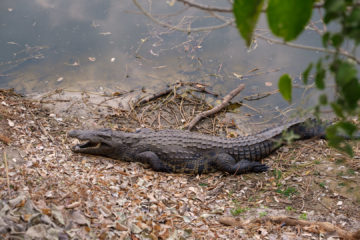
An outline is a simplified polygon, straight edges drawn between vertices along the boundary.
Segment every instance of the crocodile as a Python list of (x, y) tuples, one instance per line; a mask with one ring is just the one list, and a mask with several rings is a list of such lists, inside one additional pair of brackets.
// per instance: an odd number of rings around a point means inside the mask
[(303, 120), (298, 120), (275, 127), (267, 129), (252, 135), (233, 138), (229, 138), (207, 135), (194, 132), (179, 130), (165, 130), (155, 131), (144, 128), (134, 132), (114, 131), (110, 129), (86, 130), (73, 130), (68, 133), (69, 137), (75, 138), (87, 142), (78, 144), (72, 147), (72, 151), (76, 153), (99, 155), (130, 162), (140, 162), (149, 165), (155, 171), (178, 173), (203, 174), (218, 171), (222, 171), (234, 174), (240, 174), (253, 172), (257, 173), (267, 171), (269, 167), (260, 161), (282, 145), (283, 131), (291, 131), (300, 139), (305, 139), (313, 137), (319, 137), (324, 138), (326, 125), (315, 120), (309, 121), (313, 124), (308, 123)]

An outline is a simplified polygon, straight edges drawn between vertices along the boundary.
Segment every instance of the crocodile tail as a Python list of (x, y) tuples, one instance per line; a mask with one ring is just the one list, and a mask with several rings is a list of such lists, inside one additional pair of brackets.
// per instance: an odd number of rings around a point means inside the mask
[[(326, 122), (314, 119), (308, 119), (307, 121), (301, 122), (290, 127), (290, 131), (291, 129), (295, 134), (299, 135), (301, 139), (305, 139), (315, 137), (319, 137), (325, 139), (326, 137), (326, 128), (332, 125), (335, 122)], [(339, 136), (347, 140), (360, 140), (360, 131), (358, 130), (353, 134), (351, 139), (348, 135), (341, 133), (337, 133), (338, 135)]]
[(326, 134), (326, 128), (332, 123), (324, 122), (314, 119), (308, 119), (307, 121), (301, 122), (292, 126), (290, 129), (291, 130), (296, 134), (299, 135), (301, 139), (306, 139), (310, 138), (315, 137), (325, 138)]

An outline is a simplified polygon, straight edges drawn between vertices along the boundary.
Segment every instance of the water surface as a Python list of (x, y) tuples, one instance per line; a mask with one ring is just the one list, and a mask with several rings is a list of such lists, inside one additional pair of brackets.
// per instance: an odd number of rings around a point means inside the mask
[[(131, 0), (76, 0), (2, 0), (0, 4), (0, 21), (1, 25), (0, 46), (0, 88), (13, 88), (22, 93), (46, 92), (58, 88), (112, 92), (122, 90), (129, 90), (144, 87), (155, 90), (178, 81), (190, 81), (208, 84), (214, 91), (224, 95), (242, 82), (246, 84), (246, 90), (240, 94), (244, 96), (276, 89), (278, 77), (287, 72), (296, 79), (294, 84), (300, 84), (299, 76), (310, 61), (316, 61), (320, 55), (318, 52), (296, 49), (274, 44), (258, 39), (250, 49), (246, 48), (236, 29), (231, 26), (212, 31), (185, 33), (159, 26), (141, 13)], [(172, 1), (138, 1), (146, 10), (150, 10), (153, 16), (161, 21), (183, 28), (194, 28), (222, 24), (223, 22), (204, 12), (191, 8), (187, 9), (183, 4)], [(289, 106), (279, 95), (275, 94), (263, 100), (247, 103), (255, 109), (243, 110), (255, 115), (262, 115), (266, 111), (279, 111)], [(296, 42), (320, 47), (320, 36), (314, 31), (308, 30)], [(229, 1), (199, 1), (199, 3), (216, 5), (220, 7), (229, 7)], [(263, 16), (258, 27), (258, 32), (270, 37)], [(303, 93), (301, 89), (295, 91), (295, 99), (297, 103)], [(223, 17), (232, 17), (224, 13)]]

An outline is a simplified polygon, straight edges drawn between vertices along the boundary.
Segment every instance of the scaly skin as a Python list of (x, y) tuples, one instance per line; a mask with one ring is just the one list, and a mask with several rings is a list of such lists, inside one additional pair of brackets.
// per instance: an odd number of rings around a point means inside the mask
[(277, 127), (265, 130), (259, 133), (245, 137), (231, 138), (226, 138), (206, 135), (187, 131), (175, 130), (170, 130), (154, 131), (147, 129), (142, 129), (134, 133), (130, 133), (121, 131), (113, 131), (109, 129), (89, 130), (72, 130), (67, 134), (71, 137), (88, 141), (84, 144), (79, 144), (73, 147), (72, 152), (99, 155), (131, 162), (136, 161), (148, 164), (156, 171), (198, 174), (218, 171), (222, 171), (234, 174), (239, 174), (251, 172), (262, 172), (267, 170), (269, 167), (258, 162), (282, 145), (280, 141), (283, 131), (290, 130), (297, 134), (302, 139), (318, 136), (323, 138), (325, 134), (325, 129), (324, 125), (316, 123), (310, 126), (302, 121), (297, 121)]

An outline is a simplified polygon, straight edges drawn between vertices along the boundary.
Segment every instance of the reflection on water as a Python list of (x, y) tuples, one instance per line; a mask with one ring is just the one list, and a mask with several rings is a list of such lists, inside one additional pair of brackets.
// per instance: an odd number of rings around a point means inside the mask
[[(277, 78), (286, 72), (296, 77), (306, 68), (308, 61), (318, 59), (318, 53), (272, 45), (264, 41), (257, 41), (251, 50), (247, 49), (235, 28), (229, 27), (218, 30), (205, 32), (196, 32), (189, 34), (162, 27), (153, 23), (136, 8), (131, 0), (76, 0), (1, 0), (0, 7), (1, 34), (0, 39), (0, 87), (13, 87), (18, 91), (27, 93), (48, 91), (57, 88), (65, 88), (85, 90), (106, 90), (111, 91), (128, 90), (145, 86), (149, 88), (162, 88), (165, 84), (180, 81), (193, 81), (209, 84), (217, 92), (224, 94), (234, 88), (242, 81), (247, 87), (242, 96), (277, 89)], [(150, 9), (154, 16), (163, 21), (181, 27), (198, 27), (221, 23), (221, 21), (195, 9), (187, 9), (181, 4), (164, 1), (139, 1), (145, 9)], [(267, 109), (269, 104), (282, 108), (288, 106), (277, 94), (268, 99), (251, 103), (255, 107)], [(311, 38), (313, 45), (319, 45), (319, 38), (315, 32), (307, 31), (298, 41), (308, 43)], [(213, 3), (223, 7), (229, 7), (228, 1), (202, 1), (207, 4)], [(267, 30), (263, 18), (259, 27), (262, 32)], [(249, 75), (249, 78), (238, 79), (242, 75)], [(299, 97), (302, 91), (298, 91), (294, 94)], [(268, 72), (264, 74), (255, 73)]]

